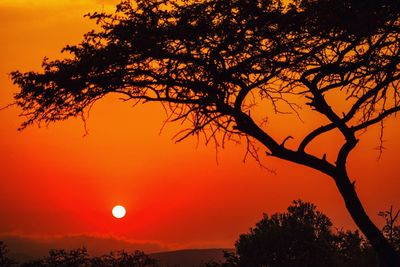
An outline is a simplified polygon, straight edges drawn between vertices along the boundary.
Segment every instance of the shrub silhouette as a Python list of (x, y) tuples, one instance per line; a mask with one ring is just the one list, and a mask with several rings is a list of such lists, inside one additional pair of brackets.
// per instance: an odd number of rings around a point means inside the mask
[(400, 252), (400, 224), (398, 224), (399, 220), (400, 212), (400, 210), (395, 211), (393, 210), (393, 206), (391, 206), (388, 210), (379, 212), (379, 214), (378, 215), (385, 219), (385, 224), (382, 230), (385, 236), (393, 246), (399, 254)]
[(212, 262), (205, 265), (207, 267), (261, 267), (265, 266), (272, 267), (280, 267), (305, 266), (316, 267), (322, 266), (331, 267), (370, 267), (377, 266), (376, 258), (370, 247), (357, 231), (334, 231), (331, 221), (328, 217), (316, 209), (316, 205), (298, 200), (292, 203), (284, 213), (276, 213), (271, 216), (264, 214), (264, 216), (249, 233), (242, 234), (235, 245), (236, 249), (236, 253), (225, 253), (226, 262), (220, 263)]
[(0, 240), (0, 267), (10, 267), (14, 265), (15, 265), (15, 261), (14, 261), (7, 256), (9, 255), (7, 255), (9, 251), (7, 247), (2, 240), (1, 242)]
[(124, 251), (112, 252), (104, 256), (90, 258), (86, 249), (84, 248), (67, 251), (68, 250), (50, 250), (48, 256), (42, 259), (28, 262), (21, 265), (21, 267), (158, 267), (157, 260), (152, 259), (141, 251), (137, 251), (130, 253)]
[(100, 257), (96, 257), (91, 260), (91, 266), (96, 267), (112, 267), (116, 266), (121, 267), (157, 267), (158, 265), (157, 261), (151, 258), (142, 252), (140, 251), (136, 251), (133, 253), (128, 253), (124, 251), (119, 251), (121, 252), (116, 252), (105, 255)]

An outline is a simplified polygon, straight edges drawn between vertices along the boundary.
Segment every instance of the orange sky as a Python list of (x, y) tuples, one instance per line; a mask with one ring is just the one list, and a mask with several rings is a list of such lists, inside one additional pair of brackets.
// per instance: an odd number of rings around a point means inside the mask
[[(275, 176), (260, 168), (251, 158), (243, 165), (244, 145), (228, 144), (225, 150), (219, 151), (217, 164), (214, 146), (197, 145), (195, 138), (176, 144), (171, 140), (179, 125), (168, 125), (160, 135), (159, 131), (165, 116), (160, 106), (149, 104), (132, 109), (128, 103), (122, 103), (112, 96), (95, 105), (88, 121), (89, 136), (82, 137), (85, 131), (79, 118), (41, 128), (31, 127), (21, 132), (16, 132), (21, 120), (18, 116), (18, 109), (13, 107), (0, 112), (1, 129), (0, 134), (0, 234), (14, 234), (32, 236), (94, 235), (119, 237), (140, 242), (157, 242), (168, 248), (207, 247), (231, 247), (238, 236), (258, 221), (264, 212), (271, 213), (284, 210), (294, 198), (314, 202), (339, 227), (350, 228), (354, 226), (334, 185), (328, 178), (314, 171), (275, 159), (266, 159), (266, 165), (278, 172)], [(6, 74), (14, 70), (39, 70), (43, 57), (60, 57), (59, 51), (64, 45), (78, 42), (83, 33), (93, 27), (93, 23), (82, 17), (86, 12), (105, 9), (112, 10), (113, 1), (77, 0), (1, 0), (0, 5), (0, 105), (4, 106), (12, 101), (12, 95), (16, 91)], [(389, 120), (385, 137), (386, 149), (381, 161), (377, 162), (378, 130), (374, 128), (362, 136), (361, 142), (350, 158), (349, 167), (352, 177), (357, 180), (356, 186), (368, 212), (377, 223), (382, 223), (375, 214), (392, 204), (399, 209), (400, 203), (397, 154), (400, 148), (398, 120)], [(111, 217), (111, 207), (116, 204), (123, 204), (127, 209), (127, 216), (120, 221)], [(275, 134), (303, 126), (300, 122), (291, 120), (284, 125), (281, 119)], [(315, 148), (323, 143), (331, 151), (340, 141), (325, 137)]]

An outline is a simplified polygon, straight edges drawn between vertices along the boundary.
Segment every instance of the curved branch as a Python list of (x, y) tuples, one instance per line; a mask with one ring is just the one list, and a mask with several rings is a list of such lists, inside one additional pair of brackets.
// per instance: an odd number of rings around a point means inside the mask
[(304, 151), (307, 145), (314, 139), (320, 135), (336, 128), (336, 126), (334, 123), (330, 123), (332, 124), (325, 125), (318, 128), (311, 132), (303, 139), (298, 148), (298, 151)]
[(355, 132), (367, 128), (367, 127), (372, 125), (378, 123), (387, 117), (400, 111), (400, 106), (397, 106), (390, 109), (384, 111), (374, 118), (357, 125), (352, 127), (351, 129)]
[(234, 117), (237, 124), (237, 128), (244, 133), (250, 135), (261, 143), (270, 150), (269, 155), (283, 159), (306, 166), (313, 168), (332, 177), (336, 177), (336, 170), (335, 166), (324, 160), (316, 157), (312, 155), (308, 154), (303, 151), (294, 151), (290, 149), (286, 148), (278, 143), (275, 139), (266, 132), (261, 129), (253, 120), (250, 116), (240, 111), (240, 112), (236, 110), (229, 107), (225, 107), (225, 112), (230, 113)]

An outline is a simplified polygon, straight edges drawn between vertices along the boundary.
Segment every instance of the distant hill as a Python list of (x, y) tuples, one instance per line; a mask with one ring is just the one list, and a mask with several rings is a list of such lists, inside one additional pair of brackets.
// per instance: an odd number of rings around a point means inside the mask
[(186, 250), (182, 250), (165, 252), (155, 253), (150, 254), (151, 257), (159, 260), (161, 267), (172, 267), (179, 264), (179, 267), (191, 267), (195, 266), (198, 267), (201, 263), (205, 263), (211, 261), (223, 261), (223, 251), (227, 251), (231, 252), (235, 250), (232, 249), (190, 249)]

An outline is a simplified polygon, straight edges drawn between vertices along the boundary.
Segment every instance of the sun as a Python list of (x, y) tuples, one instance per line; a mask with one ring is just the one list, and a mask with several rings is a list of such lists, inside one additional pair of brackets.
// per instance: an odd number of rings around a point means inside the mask
[(124, 217), (126, 214), (126, 210), (123, 206), (119, 205), (116, 205), (112, 210), (112, 214), (114, 217), (119, 219)]

